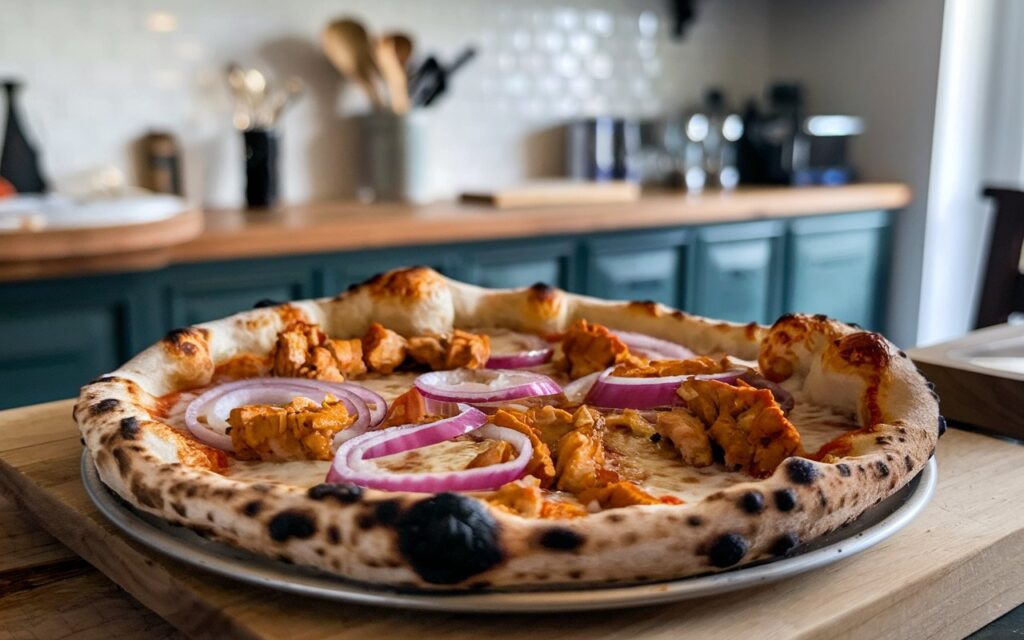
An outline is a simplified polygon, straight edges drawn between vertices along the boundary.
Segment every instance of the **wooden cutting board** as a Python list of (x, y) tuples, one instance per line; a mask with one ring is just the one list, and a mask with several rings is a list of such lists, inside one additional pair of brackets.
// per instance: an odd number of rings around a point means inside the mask
[(930, 346), (910, 349), (908, 354), (921, 371), (935, 386), (940, 398), (940, 410), (947, 419), (965, 423), (999, 434), (1024, 440), (1024, 326), (1003, 324), (974, 331), (954, 340)]
[(632, 637), (677, 638), (855, 638), (901, 637), (962, 638), (1024, 600), (1024, 512), (1018, 500), (1024, 489), (1024, 447), (964, 431), (950, 430), (939, 446), (939, 485), (932, 503), (910, 526), (876, 548), (822, 570), (765, 587), (693, 601), (620, 611), (549, 615), (462, 615), (403, 611), (325, 602), (244, 585), (177, 564), (123, 537), (97, 512), (85, 494), (79, 478), (80, 445), (77, 430), (70, 418), (71, 400), (0, 412), (0, 489), (56, 537), (169, 622), (195, 637), (316, 639), (323, 638), (421, 638), (470, 639), (499, 636), (526, 640), (571, 638), (592, 639)]
[(640, 196), (640, 187), (635, 183), (621, 180), (600, 182), (576, 180), (542, 180), (493, 190), (468, 192), (461, 195), (464, 202), (487, 204), (499, 209), (512, 208), (591, 204), (609, 204), (635, 202)]

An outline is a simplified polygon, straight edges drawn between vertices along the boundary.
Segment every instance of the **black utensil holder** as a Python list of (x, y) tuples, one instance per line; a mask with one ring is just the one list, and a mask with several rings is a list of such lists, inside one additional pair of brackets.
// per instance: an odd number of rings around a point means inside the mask
[(279, 179), (277, 166), (279, 139), (274, 131), (260, 129), (244, 130), (246, 173), (246, 200), (249, 208), (269, 208), (275, 206), (278, 196)]

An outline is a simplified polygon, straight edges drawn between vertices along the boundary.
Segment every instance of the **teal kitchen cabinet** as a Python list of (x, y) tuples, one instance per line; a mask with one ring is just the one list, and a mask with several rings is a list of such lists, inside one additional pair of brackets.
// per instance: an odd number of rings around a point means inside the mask
[(889, 214), (884, 211), (845, 215), (839, 218), (813, 218), (797, 220), (790, 225), (788, 244), (785, 311), (825, 314), (834, 318), (875, 330), (880, 329), (885, 297), (885, 276), (888, 239)]
[(159, 334), (175, 328), (224, 317), (251, 308), (258, 301), (267, 299), (277, 301), (309, 298), (317, 295), (315, 270), (306, 259), (280, 259), (264, 261), (255, 260), (176, 266), (159, 273), (153, 280), (153, 286), (163, 312)]
[(459, 279), (488, 288), (513, 288), (529, 286), (540, 282), (568, 290), (576, 290), (575, 275), (576, 244), (571, 241), (553, 241), (533, 240), (528, 242), (501, 243), (454, 250), (461, 255), (462, 263), (454, 275)]
[(702, 228), (697, 231), (690, 268), (690, 288), (685, 309), (694, 313), (712, 318), (743, 322), (769, 323), (775, 320), (781, 310), (784, 260), (784, 224), (780, 221), (750, 222)]
[(113, 370), (144, 345), (131, 320), (144, 311), (133, 300), (131, 294), (132, 278), (103, 277), (5, 286), (0, 311), (0, 409), (75, 396), (82, 385), (102, 373)]
[(860, 212), (707, 226), (673, 227), (564, 236), (388, 248), (322, 254), (176, 265), (149, 272), (0, 284), (0, 408), (74, 396), (81, 384), (115, 367), (174, 328), (222, 317), (247, 309), (262, 298), (278, 301), (333, 295), (380, 272), (399, 266), (428, 265), (455, 278), (490, 287), (521, 287), (542, 281), (565, 289), (611, 299), (653, 300), (713, 318), (770, 323), (785, 310), (821, 313), (880, 330), (888, 271), (888, 213)]
[(608, 299), (625, 300), (650, 300), (679, 308), (684, 300), (684, 271), (687, 243), (689, 232), (685, 230), (675, 230), (626, 234), (602, 235), (586, 242), (584, 251), (583, 290), (590, 295)]
[(357, 252), (324, 256), (320, 258), (322, 275), (318, 295), (333, 296), (342, 292), (352, 285), (363, 282), (376, 275), (398, 267), (421, 265), (429, 266), (440, 273), (451, 274), (455, 268), (451, 252), (443, 247), (432, 246)]

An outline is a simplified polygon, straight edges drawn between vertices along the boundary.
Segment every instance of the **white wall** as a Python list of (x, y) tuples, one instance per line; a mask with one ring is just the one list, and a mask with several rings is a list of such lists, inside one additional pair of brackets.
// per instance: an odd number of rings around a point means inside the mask
[(1024, 5), (1019, 0), (948, 0), (944, 31), (935, 138), (923, 264), (919, 341), (925, 345), (961, 335), (973, 327), (987, 247), (991, 230), (991, 204), (982, 200), (980, 191), (985, 184), (1024, 188), (1022, 154), (1024, 139)]
[(894, 242), (893, 279), (888, 308), (888, 334), (900, 345), (911, 345), (917, 342), (921, 277), (942, 27), (943, 3), (939, 0), (778, 0), (771, 5), (771, 76), (795, 79), (807, 84), (809, 109), (818, 112), (848, 112), (866, 117), (868, 130), (854, 145), (852, 157), (865, 180), (896, 180), (908, 183), (916, 194), (913, 204), (897, 218)]
[[(223, 69), (229, 60), (262, 67), (279, 77), (297, 73), (310, 91), (283, 122), (283, 197), (289, 203), (351, 196), (355, 190), (354, 128), (341, 116), (361, 108), (359, 96), (345, 88), (319, 51), (318, 34), (328, 19), (353, 13), (375, 30), (402, 28), (415, 34), (420, 49), (451, 57), (464, 43), (477, 43), (482, 54), (456, 78), (452, 94), (433, 112), (430, 126), (434, 191), (449, 196), (464, 187), (512, 180), (561, 168), (561, 138), (551, 133), (557, 122), (587, 114), (647, 115), (670, 111), (699, 98), (707, 84), (716, 82), (736, 96), (760, 92), (765, 78), (768, 53), (768, 0), (716, 0), (699, 3), (700, 16), (682, 43), (670, 41), (664, 0), (517, 0), (499, 3), (488, 0), (87, 0), (0, 0), (0, 77), (13, 74), (26, 80), (25, 111), (43, 150), (45, 170), (60, 184), (70, 184), (107, 165), (130, 171), (129, 143), (154, 126), (176, 132), (185, 148), (188, 193), (194, 200), (217, 207), (241, 204), (242, 163), (239, 133), (232, 131)], [(155, 11), (164, 15), (165, 33), (146, 29)]]

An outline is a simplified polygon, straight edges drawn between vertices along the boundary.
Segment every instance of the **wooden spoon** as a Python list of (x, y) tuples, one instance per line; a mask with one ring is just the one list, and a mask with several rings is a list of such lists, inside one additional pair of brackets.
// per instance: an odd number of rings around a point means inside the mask
[(322, 45), (326, 56), (344, 77), (359, 84), (363, 88), (374, 107), (379, 108), (384, 106), (376, 85), (376, 79), (380, 73), (374, 61), (370, 43), (366, 30), (361, 23), (351, 19), (335, 20), (327, 25), (322, 35)]
[(378, 38), (375, 44), (376, 60), (387, 86), (393, 111), (399, 115), (408, 113), (410, 106), (407, 69), (407, 65), (412, 53), (412, 39), (403, 33), (390, 33)]

